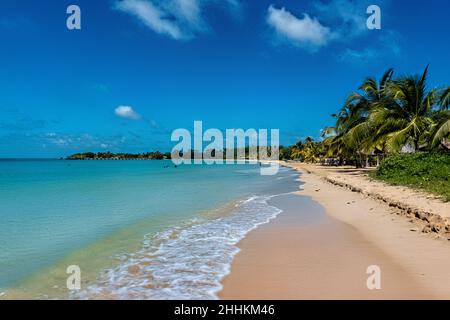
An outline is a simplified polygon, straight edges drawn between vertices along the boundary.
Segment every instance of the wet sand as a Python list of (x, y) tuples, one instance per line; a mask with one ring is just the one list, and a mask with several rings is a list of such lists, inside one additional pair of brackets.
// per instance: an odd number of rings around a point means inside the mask
[[(303, 174), (301, 180), (305, 182), (304, 190), (295, 195), (281, 196), (273, 199), (271, 203), (285, 211), (270, 223), (262, 226), (250, 233), (239, 245), (241, 252), (237, 254), (232, 265), (231, 272), (222, 282), (224, 288), (218, 295), (222, 299), (450, 299), (450, 246), (446, 241), (432, 239), (415, 231), (413, 224), (403, 218), (393, 215), (389, 207), (371, 199), (337, 186), (325, 182), (313, 174)], [(381, 290), (369, 290), (366, 283), (369, 276), (366, 272), (369, 265), (378, 265), (381, 270)]]

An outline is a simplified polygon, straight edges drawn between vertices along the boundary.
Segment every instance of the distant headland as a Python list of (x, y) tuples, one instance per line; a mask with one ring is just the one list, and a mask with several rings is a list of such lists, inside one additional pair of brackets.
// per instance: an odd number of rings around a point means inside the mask
[(171, 159), (171, 153), (162, 153), (157, 151), (155, 152), (150, 152), (134, 154), (130, 153), (119, 153), (103, 152), (93, 153), (95, 152), (78, 153), (71, 155), (65, 158), (67, 160), (162, 160)]

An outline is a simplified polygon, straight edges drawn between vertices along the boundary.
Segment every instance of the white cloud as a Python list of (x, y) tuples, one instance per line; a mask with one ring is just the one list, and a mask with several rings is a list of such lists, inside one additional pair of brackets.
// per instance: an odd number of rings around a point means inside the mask
[(166, 0), (162, 1), (158, 0), (121, 0), (116, 2), (114, 8), (120, 11), (134, 16), (139, 19), (142, 23), (157, 33), (168, 36), (176, 40), (187, 40), (193, 38), (196, 34), (208, 32), (210, 28), (203, 16), (203, 11), (205, 6), (218, 3), (222, 4), (225, 3), (228, 10), (234, 11), (240, 7), (238, 0)]
[(148, 27), (152, 29), (156, 32), (162, 34), (168, 35), (175, 39), (179, 39), (183, 38), (183, 34), (178, 26), (172, 20), (168, 19), (166, 12), (165, 12), (157, 7), (150, 1), (138, 0), (122, 0), (124, 1), (117, 2), (115, 8), (121, 11), (135, 16), (143, 23)]
[[(284, 41), (314, 51), (331, 43), (335, 44), (337, 54), (334, 55), (341, 61), (364, 63), (389, 57), (399, 58), (401, 51), (401, 35), (393, 30), (383, 29), (382, 33), (370, 32), (366, 25), (367, 17), (367, 7), (372, 4), (373, 0), (317, 0), (312, 3), (312, 8), (310, 14), (304, 13), (302, 17), (297, 17), (285, 8), (278, 9), (271, 5), (268, 9), (267, 22), (276, 32), (275, 41)], [(390, 0), (378, 0), (377, 4), (385, 10), (389, 6)], [(357, 39), (367, 38), (371, 36), (371, 42), (355, 41)]]
[(137, 120), (141, 119), (141, 116), (137, 113), (135, 112), (131, 106), (118, 106), (115, 110), (115, 114), (120, 117), (132, 120)]
[(271, 5), (268, 9), (267, 22), (276, 32), (278, 35), (296, 45), (306, 46), (314, 49), (326, 45), (332, 37), (331, 29), (322, 25), (316, 18), (312, 18), (307, 14), (303, 14), (303, 18), (298, 18), (284, 8), (278, 9)]
[(200, 4), (198, 0), (177, 0), (173, 1), (168, 1), (168, 11), (174, 12), (177, 17), (181, 20), (186, 20), (184, 21), (193, 27), (201, 28), (199, 27), (204, 23), (201, 15), (201, 11)]

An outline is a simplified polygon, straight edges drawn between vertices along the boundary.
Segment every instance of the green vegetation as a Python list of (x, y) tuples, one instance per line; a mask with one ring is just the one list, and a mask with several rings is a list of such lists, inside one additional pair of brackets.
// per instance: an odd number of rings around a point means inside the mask
[(425, 190), (440, 196), (446, 201), (450, 201), (450, 157), (448, 153), (438, 152), (432, 152), (428, 153), (400, 154), (390, 156), (382, 162), (378, 170), (372, 173), (372, 177), (394, 185), (403, 185)]
[(152, 152), (139, 154), (119, 153), (115, 154), (115, 153), (108, 152), (100, 153), (102, 152), (96, 153), (90, 152), (73, 154), (65, 159), (70, 160), (157, 160), (170, 159), (171, 154), (167, 153), (163, 154), (157, 151), (158, 152)]
[(379, 81), (373, 78), (367, 78), (357, 90), (347, 98), (344, 105), (334, 117), (336, 125), (322, 129), (323, 141), (315, 142), (310, 138), (291, 147), (281, 149), (281, 158), (311, 162), (330, 162), (334, 164), (350, 164), (360, 167), (376, 164), (382, 159), (389, 155), (400, 153), (428, 152), (438, 150), (450, 150), (450, 87), (428, 89), (427, 85), (428, 71), (428, 66), (420, 76), (411, 75), (395, 78), (393, 69), (387, 70)]
[(406, 76), (395, 78), (393, 69), (387, 70), (379, 81), (373, 78), (367, 78), (361, 85), (358, 90), (349, 96), (337, 114), (332, 115), (335, 119), (335, 125), (322, 129), (322, 141), (314, 142), (310, 137), (287, 148), (280, 147), (281, 159), (333, 165), (353, 165), (357, 167), (378, 166), (378, 170), (372, 174), (373, 178), (379, 179), (391, 184), (408, 186), (425, 190), (440, 196), (450, 202), (450, 87), (431, 89), (427, 88), (428, 66), (420, 76)]
[[(92, 152), (78, 153), (71, 155), (65, 159), (68, 160), (160, 160), (171, 159), (172, 155), (170, 152), (164, 153), (157, 151), (155, 152), (151, 152), (139, 154), (121, 153), (102, 152), (96, 153)], [(233, 149), (234, 159), (238, 159), (239, 152), (247, 159), (250, 159), (250, 155), (251, 151), (256, 152), (258, 148), (252, 148), (248, 147), (237, 149), (238, 148)], [(185, 151), (191, 154), (191, 159), (194, 159), (195, 157), (202, 158), (208, 158), (203, 154), (193, 150)], [(216, 157), (216, 151), (217, 150), (213, 149), (208, 151), (210, 152), (212, 157)], [(223, 159), (226, 160), (227, 149), (222, 150), (224, 151), (220, 151), (223, 155)], [(271, 149), (269, 146), (267, 149), (268, 156), (272, 155), (271, 154)], [(179, 156), (183, 156), (183, 152), (179, 152)]]

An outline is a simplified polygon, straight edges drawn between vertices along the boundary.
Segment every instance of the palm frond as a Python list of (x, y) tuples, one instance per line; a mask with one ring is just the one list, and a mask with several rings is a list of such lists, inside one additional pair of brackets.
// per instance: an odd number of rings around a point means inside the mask
[(440, 106), (441, 110), (448, 110), (450, 105), (450, 87), (449, 85), (442, 93), (440, 99)]
[(440, 126), (434, 135), (432, 143), (432, 146), (435, 147), (439, 145), (443, 139), (448, 138), (450, 135), (450, 119), (449, 119)]

